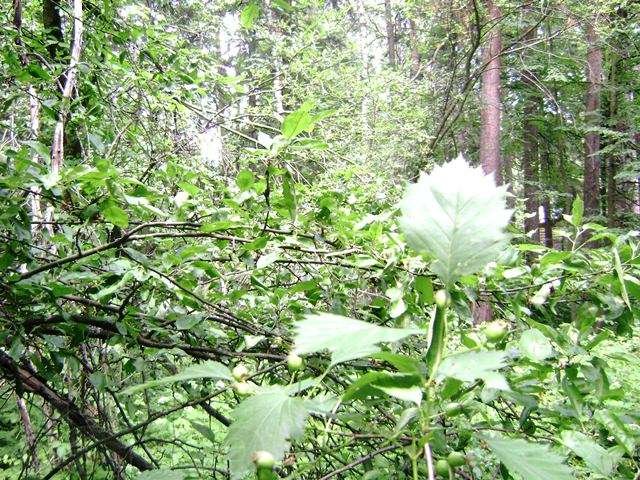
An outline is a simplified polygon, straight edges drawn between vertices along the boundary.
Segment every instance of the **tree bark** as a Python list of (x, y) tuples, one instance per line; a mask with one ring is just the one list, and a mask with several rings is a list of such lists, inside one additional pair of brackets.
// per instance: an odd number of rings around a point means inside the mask
[[(539, 177), (539, 133), (535, 121), (535, 117), (539, 112), (540, 99), (538, 94), (533, 72), (525, 68), (522, 73), (522, 80), (525, 90), (523, 125), (523, 150), (522, 154), (524, 185), (525, 208), (524, 229), (526, 235), (531, 235), (533, 242), (540, 242), (539, 226), (540, 222), (539, 213), (539, 200), (537, 196)], [(523, 38), (525, 44), (535, 41), (536, 35), (536, 29), (528, 26)]]
[(412, 79), (417, 79), (419, 76), (421, 68), (421, 58), (419, 49), (418, 44), (418, 39), (416, 23), (413, 19), (409, 19), (409, 30), (411, 54), (411, 75)]
[(501, 17), (500, 8), (490, 0), (486, 0), (486, 4), (489, 14), (490, 21), (495, 24), (488, 36), (488, 40), (483, 53), (483, 59), (485, 67), (481, 81), (481, 121), (480, 144), (480, 162), (485, 173), (494, 173), (497, 183), (502, 184), (501, 171), (500, 142), (501, 116), (501, 88), (500, 84), (501, 66), (501, 60), (500, 55), (502, 47), (500, 28), (497, 24)]
[(132, 451), (131, 447), (124, 444), (116, 438), (112, 438), (111, 433), (102, 429), (92, 418), (83, 412), (71, 401), (65, 398), (54, 390), (28, 366), (18, 364), (4, 351), (0, 350), (0, 371), (3, 377), (16, 383), (16, 389), (33, 393), (39, 396), (55, 409), (71, 426), (76, 428), (88, 437), (101, 442), (108, 449), (115, 453), (126, 462), (142, 471), (155, 468), (149, 462)]
[(391, 0), (384, 0), (385, 21), (387, 42), (387, 48), (388, 60), (391, 67), (395, 67), (397, 62), (396, 61), (396, 49), (395, 28), (391, 5)]
[[(501, 110), (501, 87), (500, 83), (501, 69), (501, 60), (500, 56), (502, 48), (501, 33), (497, 24), (501, 17), (500, 8), (491, 0), (486, 0), (486, 4), (490, 21), (493, 25), (483, 52), (483, 61), (485, 68), (482, 74), (481, 83), (481, 123), (479, 156), (483, 171), (488, 174), (492, 173), (495, 177), (496, 183), (502, 184), (502, 174), (500, 148)], [(480, 298), (471, 308), (475, 325), (492, 320), (492, 308), (487, 299)]]
[[(603, 57), (594, 23), (590, 22), (586, 27), (587, 53), (587, 68), (586, 72), (587, 88), (585, 103), (585, 121), (587, 129), (597, 129), (600, 125), (600, 97), (602, 81)], [(600, 211), (600, 160), (599, 156), (600, 142), (600, 133), (593, 131), (588, 131), (585, 136), (585, 150), (583, 184), (584, 212), (589, 215), (597, 215)]]

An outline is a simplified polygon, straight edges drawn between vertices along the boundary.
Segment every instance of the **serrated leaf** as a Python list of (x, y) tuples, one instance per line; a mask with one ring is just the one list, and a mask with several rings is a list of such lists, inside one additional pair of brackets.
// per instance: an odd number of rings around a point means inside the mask
[(577, 196), (574, 200), (572, 204), (572, 210), (571, 221), (572, 225), (576, 227), (580, 227), (582, 223), (584, 211), (584, 205), (583, 201), (581, 197)]
[(283, 387), (273, 386), (264, 389), (259, 393), (243, 401), (233, 412), (234, 421), (230, 427), (224, 442), (229, 449), (228, 457), (232, 480), (239, 479), (253, 472), (254, 468), (251, 457), (254, 452), (263, 450), (271, 453), (277, 461), (282, 459), (289, 446), (289, 441), (303, 434), (305, 422), (309, 412), (304, 399), (296, 397), (290, 397), (287, 391)]
[(421, 388), (423, 381), (421, 377), (417, 375), (411, 375), (374, 371), (367, 373), (356, 380), (345, 392), (343, 396), (343, 401), (348, 401), (354, 399), (362, 399), (372, 396), (380, 396), (381, 393), (406, 401), (410, 401), (420, 406), (422, 398), (422, 392)]
[(207, 426), (201, 423), (189, 420), (189, 422), (193, 428), (203, 436), (209, 440), (210, 440), (214, 445), (216, 441), (214, 432)]
[(128, 216), (126, 211), (121, 208), (111, 199), (109, 199), (101, 205), (101, 212), (105, 219), (109, 222), (119, 227), (124, 228), (128, 227)]
[(548, 446), (539, 444), (531, 443), (521, 439), (513, 439), (499, 436), (482, 438), (489, 446), (498, 459), (502, 462), (511, 473), (519, 474), (525, 480), (573, 480), (572, 471), (563, 463), (563, 458), (551, 451)]
[(240, 14), (240, 23), (243, 28), (248, 29), (252, 28), (255, 22), (258, 18), (260, 14), (260, 8), (256, 1), (251, 1), (247, 6), (243, 8)]
[(330, 313), (309, 314), (302, 320), (294, 323), (295, 335), (295, 352), (299, 354), (317, 353), (326, 350), (332, 353), (331, 365), (334, 365), (345, 361), (364, 357), (378, 352), (380, 343), (398, 341), (408, 336), (422, 333), (420, 329), (412, 328), (399, 329), (384, 327)]
[(485, 175), (480, 168), (471, 168), (461, 156), (446, 164), (435, 168), (431, 174), (422, 174), (418, 182), (409, 186), (400, 204), (402, 214), (400, 225), (409, 245), (416, 251), (427, 253), (433, 257), (431, 268), (446, 285), (454, 282), (462, 276), (475, 273), (480, 270), (489, 262), (495, 260), (507, 243), (508, 238), (504, 230), (513, 212), (506, 208), (506, 186), (497, 187), (492, 175)]
[(609, 452), (586, 435), (580, 432), (574, 431), (564, 431), (561, 433), (562, 443), (574, 453), (583, 459), (588, 466), (594, 471), (608, 478), (614, 471), (616, 462), (614, 458)]
[(438, 377), (443, 378), (454, 378), (466, 382), (472, 382), (478, 379), (484, 380), (487, 387), (492, 388), (507, 390), (508, 386), (503, 376), (496, 371), (506, 366), (506, 353), (502, 351), (488, 351), (482, 352), (470, 351), (446, 357), (442, 362), (438, 370)]
[(618, 444), (631, 456), (633, 456), (636, 445), (636, 440), (631, 432), (619, 417), (619, 416), (612, 412), (607, 410), (599, 410), (594, 414), (594, 418), (603, 426), (604, 426), (615, 439)]
[(297, 110), (287, 115), (282, 124), (281, 130), (282, 134), (286, 139), (290, 140), (294, 138), (304, 131), (311, 131), (316, 120), (314, 116), (309, 113), (314, 106), (314, 103), (307, 101), (302, 104)]
[(136, 385), (123, 390), (122, 394), (129, 395), (150, 388), (182, 381), (203, 378), (211, 378), (228, 380), (232, 380), (231, 372), (226, 366), (217, 362), (209, 361), (203, 363), (190, 366), (181, 372), (177, 374)]
[(543, 333), (536, 329), (530, 329), (522, 333), (519, 344), (520, 350), (524, 356), (535, 362), (540, 362), (553, 355), (553, 348), (549, 340), (543, 334)]

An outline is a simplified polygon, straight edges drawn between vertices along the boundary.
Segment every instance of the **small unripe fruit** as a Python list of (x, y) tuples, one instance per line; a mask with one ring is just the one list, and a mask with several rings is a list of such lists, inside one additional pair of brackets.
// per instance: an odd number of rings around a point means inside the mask
[(436, 474), (442, 477), (447, 477), (448, 479), (449, 473), (449, 468), (450, 470), (449, 464), (446, 459), (441, 459), (436, 462), (435, 467)]
[(461, 403), (455, 402), (450, 402), (452, 403), (447, 403), (444, 407), (444, 412), (447, 417), (454, 417), (458, 415), (463, 412), (463, 406)]
[(300, 356), (293, 352), (292, 352), (287, 355), (287, 366), (289, 371), (293, 372), (301, 370), (303, 366), (304, 361)]
[(275, 460), (273, 456), (270, 452), (266, 451), (257, 451), (252, 454), (252, 459), (254, 463), (258, 469), (272, 469), (275, 465)]
[(466, 459), (465, 455), (461, 452), (456, 451), (452, 451), (447, 457), (447, 461), (449, 465), (453, 468), (459, 467), (465, 464), (466, 463)]
[(446, 290), (442, 289), (436, 292), (434, 296), (435, 302), (438, 307), (442, 308), (450, 305), (451, 301), (451, 298), (449, 294)]
[(240, 396), (247, 396), (253, 393), (254, 389), (254, 386), (246, 382), (234, 382), (232, 385), (233, 390)]
[(505, 323), (500, 321), (494, 321), (486, 324), (484, 328), (484, 332), (488, 340), (492, 342), (497, 342), (501, 340), (506, 336), (507, 332), (507, 327)]
[(244, 381), (249, 375), (249, 371), (246, 366), (242, 364), (238, 364), (233, 368), (232, 373), (233, 378), (237, 381), (240, 382)]

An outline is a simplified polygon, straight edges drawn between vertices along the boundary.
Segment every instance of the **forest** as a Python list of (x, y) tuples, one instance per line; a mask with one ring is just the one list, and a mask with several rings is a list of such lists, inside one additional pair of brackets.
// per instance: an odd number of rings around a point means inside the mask
[(640, 480), (640, 290), (640, 1), (627, 0), (3, 0), (0, 9), (0, 480)]

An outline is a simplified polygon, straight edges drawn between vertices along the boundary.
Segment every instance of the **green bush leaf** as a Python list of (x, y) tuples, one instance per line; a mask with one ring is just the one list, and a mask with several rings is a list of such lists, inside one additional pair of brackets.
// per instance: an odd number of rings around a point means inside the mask
[(376, 353), (380, 350), (378, 344), (384, 342), (395, 342), (408, 336), (423, 333), (420, 329), (412, 328), (401, 329), (382, 327), (365, 322), (329, 313), (307, 315), (303, 320), (295, 322), (295, 351), (299, 354), (315, 353), (328, 349), (332, 354), (331, 364), (334, 365), (342, 362), (367, 356)]
[(509, 472), (519, 474), (525, 480), (573, 480), (572, 471), (563, 463), (563, 458), (550, 450), (548, 446), (528, 442), (522, 439), (512, 439), (499, 436), (494, 437), (482, 437), (496, 456), (507, 468)]
[(502, 351), (490, 351), (482, 352), (471, 351), (449, 356), (444, 359), (440, 365), (438, 372), (438, 377), (448, 377), (467, 382), (471, 382), (477, 379), (489, 380), (492, 384), (492, 388), (496, 388), (494, 385), (500, 380), (496, 375), (498, 370), (502, 368), (506, 365), (506, 354)]
[(177, 374), (136, 385), (123, 390), (122, 394), (129, 395), (146, 389), (177, 382), (201, 378), (211, 378), (228, 380), (232, 379), (230, 370), (225, 366), (217, 362), (209, 361), (203, 363), (190, 366), (181, 372)]
[(583, 459), (588, 466), (595, 472), (608, 478), (614, 471), (616, 462), (614, 457), (609, 452), (586, 435), (580, 432), (574, 431), (563, 431), (561, 435), (562, 443), (574, 453)]
[(251, 457), (254, 452), (263, 450), (271, 453), (276, 460), (281, 460), (289, 447), (289, 440), (301, 436), (303, 432), (306, 419), (309, 412), (305, 401), (301, 398), (289, 396), (289, 392), (283, 387), (272, 386), (261, 390), (258, 394), (243, 401), (233, 412), (234, 421), (230, 427), (224, 444), (229, 448), (228, 456), (232, 479), (240, 479), (254, 471)]
[(256, 1), (251, 1), (247, 6), (243, 8), (240, 14), (240, 23), (243, 28), (247, 29), (251, 29), (256, 21), (260, 15), (260, 7)]
[(540, 362), (553, 355), (553, 348), (549, 340), (543, 334), (543, 333), (536, 329), (530, 329), (522, 333), (519, 345), (521, 351), (524, 356), (535, 362)]
[(508, 237), (504, 231), (513, 212), (507, 209), (505, 199), (506, 187), (497, 187), (491, 175), (484, 175), (481, 168), (471, 168), (461, 156), (445, 165), (436, 167), (431, 174), (422, 174), (418, 182), (409, 186), (400, 204), (402, 214), (400, 225), (409, 245), (416, 251), (427, 253), (433, 257), (432, 269), (444, 283), (449, 284), (457, 280), (462, 276), (480, 271), (488, 262), (495, 260), (506, 244)]

